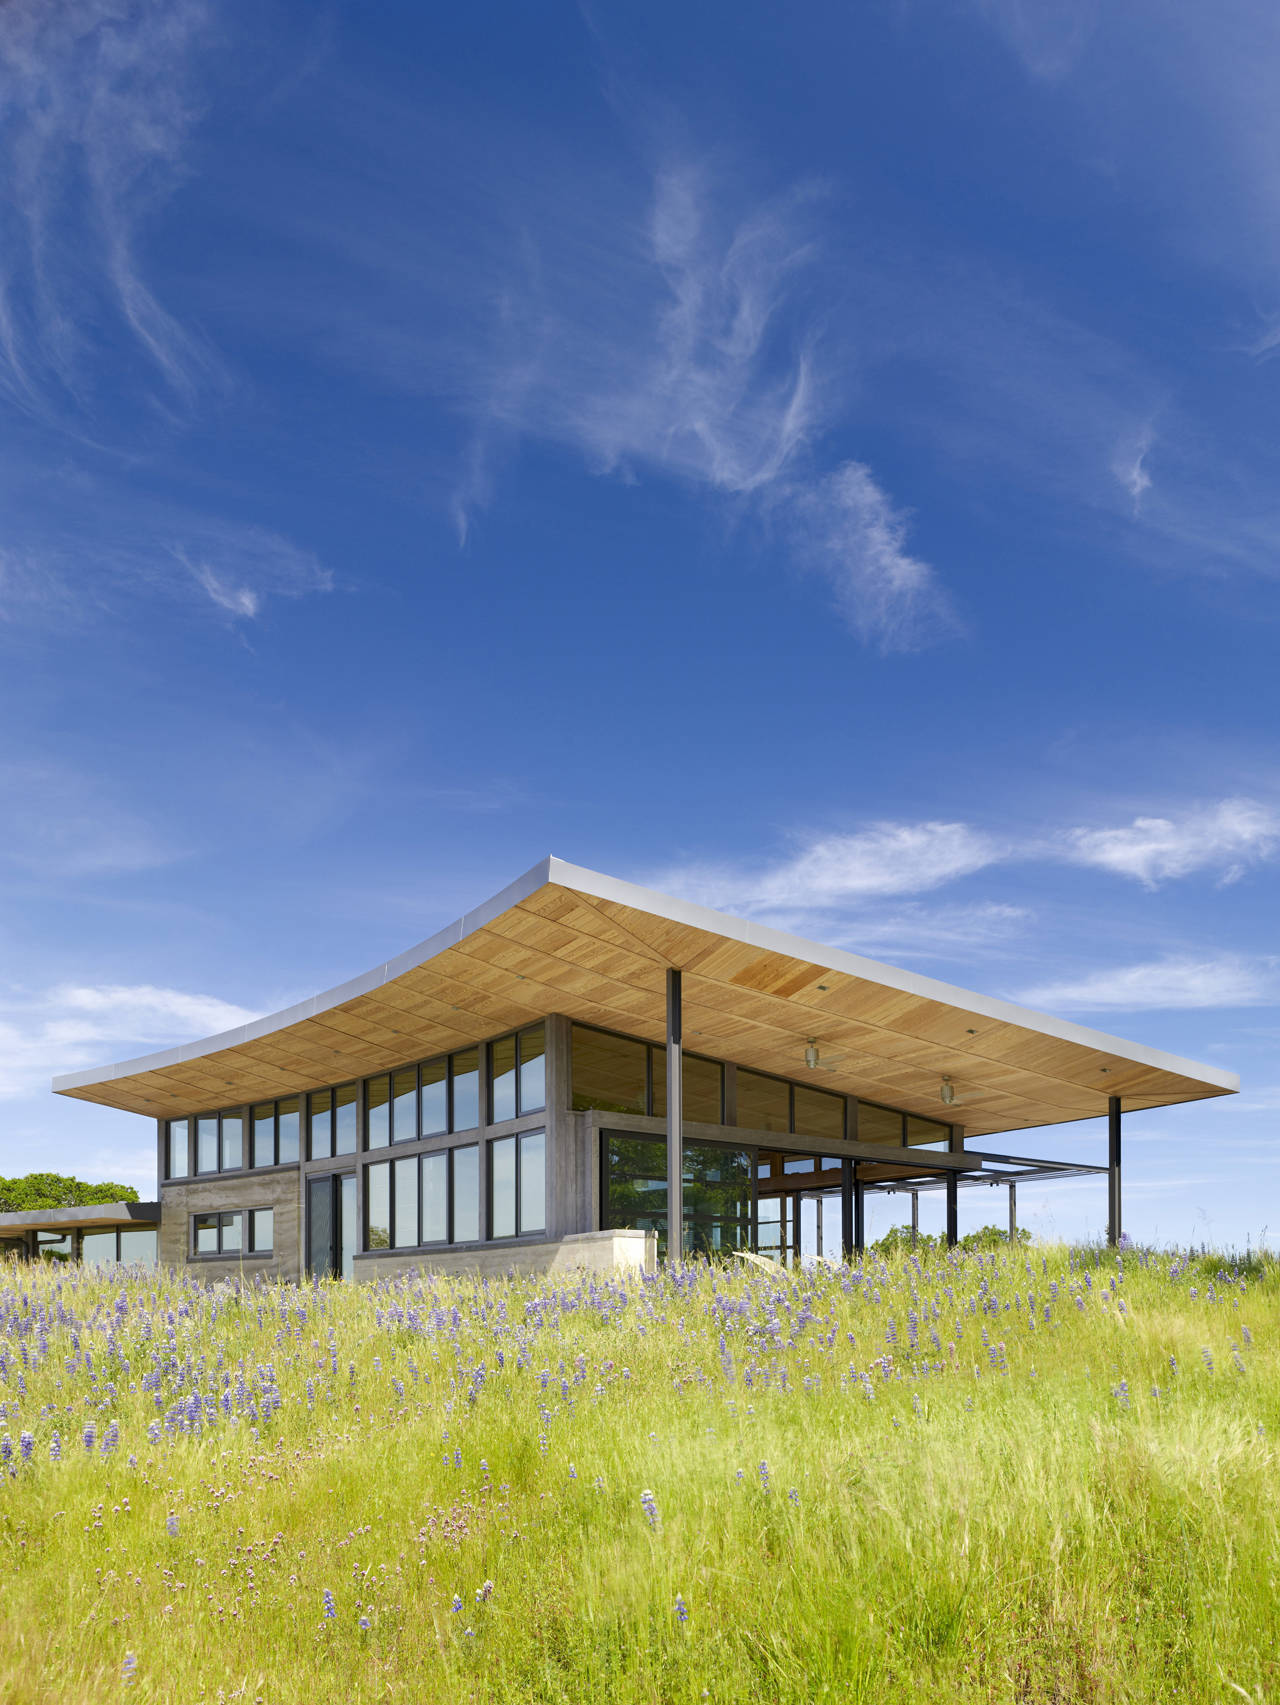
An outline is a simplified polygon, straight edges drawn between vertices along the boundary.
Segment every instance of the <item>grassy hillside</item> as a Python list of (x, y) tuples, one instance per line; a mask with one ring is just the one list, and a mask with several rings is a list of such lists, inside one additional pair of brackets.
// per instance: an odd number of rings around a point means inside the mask
[(472, 1283), (411, 1278), (382, 1285), (254, 1288), (11, 1265), (0, 1274), (0, 1582), (0, 1698), (17, 1701), (816, 1701), (1280, 1700), (1277, 1595), (1280, 1274), (1270, 1265), (1036, 1247), (988, 1254), (940, 1252), (800, 1275), (696, 1267), (654, 1280)]

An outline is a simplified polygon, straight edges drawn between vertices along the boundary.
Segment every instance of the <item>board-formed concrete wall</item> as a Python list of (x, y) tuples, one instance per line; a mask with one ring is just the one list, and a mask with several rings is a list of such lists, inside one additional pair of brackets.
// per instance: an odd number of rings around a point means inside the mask
[[(159, 1253), (160, 1266), (172, 1266), (217, 1279), (240, 1269), (268, 1277), (298, 1279), (301, 1265), (300, 1220), (301, 1199), (298, 1167), (288, 1166), (253, 1172), (213, 1175), (163, 1185)], [(242, 1210), (253, 1208), (274, 1209), (274, 1248), (271, 1255), (238, 1255), (190, 1258), (190, 1218), (193, 1214)]]
[(415, 1270), (425, 1273), (500, 1275), (568, 1274), (584, 1270), (601, 1274), (618, 1272), (636, 1274), (657, 1270), (657, 1242), (655, 1234), (631, 1229), (570, 1234), (555, 1241), (515, 1244), (497, 1244), (436, 1252), (400, 1251), (357, 1256), (353, 1267), (356, 1280), (369, 1282)]

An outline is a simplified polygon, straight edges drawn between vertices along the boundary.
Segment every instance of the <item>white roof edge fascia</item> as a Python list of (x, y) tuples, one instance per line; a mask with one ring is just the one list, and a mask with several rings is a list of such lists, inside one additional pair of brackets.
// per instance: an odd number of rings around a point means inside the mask
[(417, 945), (368, 972), (295, 1005), (226, 1032), (138, 1058), (57, 1077), (51, 1086), (58, 1094), (176, 1065), (267, 1036), (368, 993), (437, 956), (547, 884), (555, 884), (765, 950), (776, 952), (909, 994), (1168, 1072), (1185, 1076), (1230, 1093), (1239, 1090), (1238, 1075), (1126, 1040), (997, 998), (985, 995), (658, 892), (549, 856), (487, 901)]

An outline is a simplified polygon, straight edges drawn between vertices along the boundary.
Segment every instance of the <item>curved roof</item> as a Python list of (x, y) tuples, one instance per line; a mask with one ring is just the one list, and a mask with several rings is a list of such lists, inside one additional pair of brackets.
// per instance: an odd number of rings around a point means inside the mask
[[(307, 1001), (225, 1033), (125, 1062), (56, 1078), (55, 1092), (153, 1116), (169, 1117), (253, 1102), (348, 1080), (474, 1043), (555, 1012), (661, 1042), (665, 1035), (665, 970), (684, 970), (684, 1036), (690, 1049), (793, 1078), (803, 1076), (806, 1041), (817, 1040), (821, 1062), (820, 1085), (962, 1124), (972, 1136), (1079, 1119), (1105, 1112), (1108, 1096), (1121, 1095), (1127, 1108), (1153, 1107), (1231, 1093), (1240, 1087), (1235, 1075), (1020, 1007), (547, 858), (489, 901), (393, 960)], [(952, 1078), (958, 1099), (945, 1113), (938, 1100), (941, 1076)]]

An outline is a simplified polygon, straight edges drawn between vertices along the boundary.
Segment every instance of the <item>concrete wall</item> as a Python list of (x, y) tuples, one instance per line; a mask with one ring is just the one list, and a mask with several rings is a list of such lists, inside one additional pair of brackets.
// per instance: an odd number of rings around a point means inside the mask
[(657, 1243), (655, 1235), (635, 1230), (574, 1233), (557, 1240), (536, 1243), (494, 1244), (457, 1251), (443, 1250), (425, 1254), (407, 1250), (356, 1257), (354, 1268), (356, 1280), (367, 1282), (416, 1270), (423, 1273), (502, 1275), (568, 1274), (584, 1270), (603, 1274), (653, 1272), (657, 1265)]
[[(159, 1255), (160, 1265), (184, 1268), (215, 1279), (241, 1267), (266, 1276), (295, 1279), (301, 1274), (301, 1198), (298, 1166), (286, 1166), (259, 1171), (215, 1175), (163, 1185)], [(190, 1258), (190, 1218), (193, 1214), (242, 1210), (250, 1208), (274, 1209), (274, 1250), (271, 1256), (245, 1255)]]

